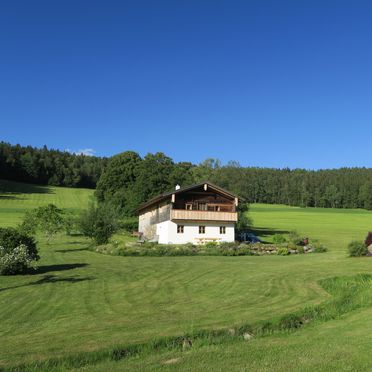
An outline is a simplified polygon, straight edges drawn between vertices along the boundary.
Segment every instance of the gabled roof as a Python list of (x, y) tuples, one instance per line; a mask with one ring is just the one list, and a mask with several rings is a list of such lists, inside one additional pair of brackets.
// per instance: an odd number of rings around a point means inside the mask
[(153, 198), (142, 204), (138, 207), (137, 211), (140, 211), (145, 208), (151, 205), (162, 201), (172, 196), (172, 194), (177, 194), (201, 187), (203, 187), (206, 183), (208, 187), (208, 188), (213, 190), (226, 196), (233, 198), (239, 197), (226, 190), (207, 181), (200, 183), (185, 187), (179, 189), (164, 193)]

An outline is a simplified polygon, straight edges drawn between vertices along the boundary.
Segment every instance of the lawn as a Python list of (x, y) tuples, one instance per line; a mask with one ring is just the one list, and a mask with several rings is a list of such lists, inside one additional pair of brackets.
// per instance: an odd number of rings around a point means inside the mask
[[(256, 230), (262, 238), (269, 241), (275, 232), (294, 230), (313, 238), (318, 238), (330, 248), (329, 253), (292, 256), (233, 257), (116, 257), (103, 255), (87, 250), (87, 241), (80, 237), (60, 236), (48, 246), (40, 240), (41, 259), (38, 271), (31, 275), (0, 278), (0, 365), (8, 366), (106, 349), (116, 345), (129, 345), (148, 342), (157, 337), (179, 335), (201, 329), (218, 329), (267, 320), (328, 300), (330, 296), (319, 284), (319, 280), (339, 276), (353, 276), (359, 273), (372, 273), (372, 258), (351, 259), (346, 256), (346, 243), (355, 238), (363, 238), (372, 226), (372, 213), (359, 210), (333, 210), (292, 208), (285, 206), (253, 205), (250, 212)], [(250, 341), (236, 340), (216, 345), (201, 345), (186, 352), (164, 351), (124, 359), (117, 362), (103, 361), (95, 365), (85, 366), (83, 370), (154, 370), (158, 369), (209, 370), (273, 370), (351, 369), (355, 363), (356, 369), (372, 368), (372, 363), (365, 355), (372, 346), (371, 325), (372, 308), (365, 307), (343, 315), (340, 319), (311, 324), (295, 332), (275, 334)], [(43, 203), (54, 202), (61, 207), (77, 210), (87, 204), (92, 191), (71, 189), (46, 188), (52, 192), (25, 192), (0, 194), (0, 224), (14, 225), (25, 210)], [(162, 364), (169, 359), (171, 364)]]
[(87, 189), (67, 188), (48, 186), (41, 186), (29, 184), (0, 180), (0, 226), (14, 226), (20, 221), (25, 211), (46, 204), (52, 203), (71, 212), (75, 212), (87, 207), (90, 201), (93, 197), (94, 190)]

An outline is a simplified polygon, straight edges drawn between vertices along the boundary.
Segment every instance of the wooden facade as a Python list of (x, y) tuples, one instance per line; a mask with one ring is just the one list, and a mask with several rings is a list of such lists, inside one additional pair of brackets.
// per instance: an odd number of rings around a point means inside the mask
[[(229, 192), (209, 183), (203, 183), (181, 189), (177, 188), (172, 192), (161, 195), (152, 199), (140, 206), (139, 211), (139, 230), (146, 239), (162, 241), (181, 241), (183, 236), (188, 241), (196, 242), (201, 239), (213, 239), (217, 241), (224, 241), (234, 239), (234, 225), (238, 219), (237, 209), (238, 203), (238, 198)], [(199, 231), (193, 227), (200, 227), (204, 228), (204, 232)], [(162, 239), (162, 234), (169, 238)], [(202, 226), (206, 223), (206, 228)], [(185, 233), (183, 230), (185, 225)]]

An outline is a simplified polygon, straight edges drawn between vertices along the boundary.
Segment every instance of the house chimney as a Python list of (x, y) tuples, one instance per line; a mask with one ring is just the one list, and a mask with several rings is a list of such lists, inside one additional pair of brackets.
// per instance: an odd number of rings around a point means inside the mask
[(178, 184), (175, 186), (175, 190), (179, 190), (181, 188), (179, 184)]

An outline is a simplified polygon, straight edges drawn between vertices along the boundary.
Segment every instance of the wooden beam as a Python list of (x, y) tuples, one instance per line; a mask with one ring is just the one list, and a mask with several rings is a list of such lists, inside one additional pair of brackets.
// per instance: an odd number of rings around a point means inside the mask
[(175, 194), (172, 194), (171, 202), (174, 203), (175, 203)]

